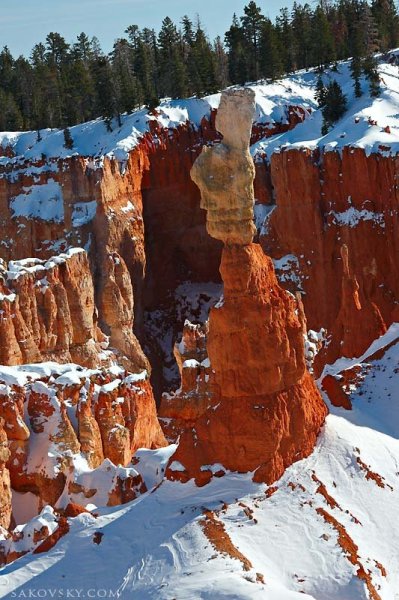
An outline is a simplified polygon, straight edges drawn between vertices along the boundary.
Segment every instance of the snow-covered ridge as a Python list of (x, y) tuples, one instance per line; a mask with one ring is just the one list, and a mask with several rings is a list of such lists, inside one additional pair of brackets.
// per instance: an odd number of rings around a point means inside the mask
[(30, 274), (47, 271), (55, 267), (68, 261), (72, 257), (78, 254), (85, 253), (84, 248), (70, 248), (64, 253), (54, 256), (47, 260), (43, 260), (38, 258), (27, 258), (9, 262), (7, 267), (4, 262), (0, 266), (0, 274), (5, 278), (10, 281), (14, 280), (25, 274)]
[[(326, 150), (339, 150), (344, 146), (363, 147), (366, 152), (395, 153), (399, 151), (399, 83), (396, 50), (387, 55), (378, 57), (381, 82), (381, 96), (371, 99), (367, 81), (362, 77), (361, 84), (364, 95), (355, 99), (349, 61), (339, 62), (337, 70), (327, 69), (323, 75), (324, 83), (337, 79), (348, 99), (348, 111), (327, 135), (321, 136), (322, 115), (315, 98), (316, 86), (318, 75), (314, 69), (307, 71), (302, 70), (273, 83), (260, 82), (248, 84), (256, 93), (256, 113), (254, 121), (265, 126), (287, 122), (288, 107), (297, 107), (305, 110), (308, 115), (304, 122), (297, 125), (293, 130), (261, 140), (252, 146), (253, 156), (259, 153), (268, 155), (289, 148), (311, 148), (322, 147)], [(123, 116), (121, 127), (114, 119), (112, 132), (108, 131), (102, 118), (69, 128), (74, 144), (72, 151), (65, 148), (63, 130), (41, 130), (42, 140), (37, 142), (37, 132), (0, 132), (0, 147), (11, 149), (16, 158), (0, 157), (0, 166), (25, 160), (48, 160), (78, 155), (100, 159), (104, 156), (113, 157), (120, 161), (126, 160), (128, 154), (151, 129), (151, 125), (155, 122), (163, 128), (172, 129), (188, 122), (197, 129), (204, 117), (209, 117), (211, 110), (218, 107), (221, 94), (214, 94), (201, 99), (193, 98), (178, 100), (164, 99), (155, 114), (149, 114), (145, 108)]]
[[(210, 116), (212, 110), (218, 107), (221, 94), (213, 94), (202, 99), (192, 98), (181, 100), (173, 100), (167, 99), (161, 102), (156, 114), (149, 114), (148, 110), (142, 109), (121, 117), (122, 125), (119, 127), (115, 119), (113, 123), (113, 132), (108, 132), (104, 120), (99, 119), (71, 127), (70, 131), (74, 144), (73, 149), (69, 150), (64, 147), (64, 137), (63, 130), (41, 130), (41, 141), (37, 141), (37, 132), (8, 132), (0, 133), (0, 147), (11, 149), (16, 158), (0, 157), (0, 167), (22, 159), (35, 160), (64, 158), (75, 155), (100, 158), (104, 156), (113, 157), (120, 161), (126, 160), (128, 154), (139, 142), (143, 135), (149, 133), (154, 122), (164, 129), (173, 129), (188, 122), (197, 129), (201, 125), (202, 118)], [(256, 93), (256, 109), (255, 122), (272, 127), (274, 123), (287, 123), (288, 106), (300, 106), (307, 110), (312, 110), (316, 108), (313, 85), (314, 75), (309, 81), (301, 74), (270, 84), (260, 84), (249, 85)]]
[[(360, 363), (368, 363), (364, 378), (352, 394), (353, 411), (332, 407), (314, 452), (307, 458), (292, 465), (272, 488), (252, 482), (250, 473), (243, 475), (229, 473), (204, 487), (165, 481), (160, 485), (163, 469), (176, 446), (155, 450), (138, 450), (136, 467), (151, 491), (123, 506), (105, 508), (101, 490), (110, 487), (107, 479), (114, 475), (107, 460), (95, 471), (80, 474), (78, 480), (86, 489), (92, 489), (94, 476), (101, 482), (100, 491), (85, 503), (96, 502), (98, 518), (83, 514), (69, 521), (70, 531), (49, 553), (27, 555), (2, 569), (0, 596), (6, 598), (41, 589), (78, 589), (85, 593), (89, 590), (110, 590), (122, 600), (158, 598), (264, 600), (337, 600), (396, 599), (399, 582), (396, 550), (399, 543), (399, 532), (397, 524), (399, 443), (398, 438), (398, 412), (395, 400), (399, 343), (392, 345), (398, 338), (399, 324), (394, 324), (385, 335), (376, 340), (360, 359), (342, 359), (326, 370), (333, 373)], [(216, 546), (203, 526), (208, 514), (229, 538), (231, 548), (236, 548), (243, 561)], [(52, 510), (47, 508), (26, 525), (22, 514), (19, 530), (29, 532), (38, 524), (49, 522), (51, 531), (54, 520)], [(381, 348), (387, 349), (379, 358), (371, 358)], [(55, 366), (35, 366), (51, 372)], [(30, 550), (19, 542), (15, 549)], [(99, 531), (101, 535), (101, 544), (94, 541)], [(176, 460), (171, 466), (178, 471), (180, 466)], [(215, 472), (221, 465), (209, 465)], [(59, 371), (70, 366), (56, 365)]]
[[(83, 367), (74, 363), (66, 363), (62, 364), (51, 361), (46, 362), (11, 366), (0, 365), (0, 388), (5, 385), (11, 386), (16, 385), (22, 387), (33, 382), (43, 379), (48, 380), (49, 384), (54, 384), (60, 386), (72, 386), (81, 384), (85, 380), (89, 379), (94, 375), (102, 373), (102, 369), (91, 369)], [(126, 375), (125, 368), (116, 365), (107, 368), (107, 373), (120, 379), (112, 380), (110, 384), (102, 386), (101, 391), (106, 392), (110, 391), (114, 388), (107, 388), (107, 385), (116, 387), (122, 383), (127, 387), (134, 386), (135, 383), (146, 381), (149, 378), (146, 369), (139, 373), (133, 373)]]

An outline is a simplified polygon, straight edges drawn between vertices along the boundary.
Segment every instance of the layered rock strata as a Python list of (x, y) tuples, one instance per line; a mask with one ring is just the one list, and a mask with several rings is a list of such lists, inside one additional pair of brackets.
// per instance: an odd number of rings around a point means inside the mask
[(50, 360), (61, 362), (76, 362), (84, 366), (93, 367), (102, 364), (106, 365), (117, 355), (127, 368), (138, 370), (148, 367), (148, 363), (133, 332), (133, 291), (128, 271), (122, 258), (116, 253), (109, 255), (108, 261), (106, 292), (102, 295), (102, 313), (108, 335), (99, 327), (93, 280), (86, 251), (80, 249), (70, 249), (67, 253), (56, 256), (46, 261), (32, 258), (2, 264), (0, 270), (0, 363), (6, 365), (12, 365)]
[[(230, 90), (222, 95), (228, 97), (221, 104), (217, 117), (217, 126), (222, 134), (227, 133), (221, 145), (226, 148), (205, 151), (205, 158), (197, 161), (192, 171), (205, 203), (211, 202), (211, 210), (207, 217), (208, 231), (224, 240), (220, 271), (224, 285), (223, 300), (210, 312), (207, 348), (215, 384), (219, 392), (218, 403), (212, 403), (182, 435), (168, 472), (169, 477), (185, 481), (194, 476), (199, 484), (209, 481), (216, 464), (238, 472), (253, 471), (255, 480), (271, 482), (277, 479), (288, 465), (311, 453), (327, 411), (313, 380), (305, 365), (303, 312), (295, 297), (278, 286), (271, 259), (264, 254), (260, 246), (252, 243), (253, 223), (248, 217), (253, 205), (253, 187), (254, 170), (248, 160), (247, 149), (254, 105), (253, 93), (249, 90)], [(209, 166), (218, 165), (222, 155), (229, 156), (229, 178), (225, 179), (223, 166), (221, 172), (209, 170)], [(230, 149), (229, 118), (234, 122), (234, 144)], [(242, 189), (242, 205), (235, 208), (229, 202), (239, 203), (240, 185)], [(220, 193), (220, 200), (214, 192), (215, 181)], [(224, 181), (224, 187), (219, 187), (219, 181)], [(238, 183), (233, 176), (238, 172)]]

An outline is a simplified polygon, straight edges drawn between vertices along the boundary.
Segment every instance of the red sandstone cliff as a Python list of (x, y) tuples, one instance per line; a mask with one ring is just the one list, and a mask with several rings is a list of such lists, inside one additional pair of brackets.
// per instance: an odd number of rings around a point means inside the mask
[(270, 483), (278, 479), (289, 464), (306, 456), (313, 450), (317, 435), (326, 415), (326, 408), (312, 378), (305, 368), (303, 340), (303, 324), (298, 317), (298, 309), (295, 298), (278, 286), (271, 260), (263, 254), (259, 245), (225, 247), (222, 258), (221, 272), (225, 287), (223, 305), (210, 311), (208, 350), (211, 367), (219, 394), (184, 432), (173, 460), (179, 461), (185, 470), (169, 471), (169, 477), (184, 480), (195, 476), (199, 484), (209, 479), (211, 472), (205, 465), (219, 464), (230, 470), (242, 472), (253, 471), (255, 480)]
[[(95, 367), (100, 364), (106, 364), (117, 354), (120, 361), (133, 371), (148, 368), (148, 363), (133, 333), (133, 293), (129, 274), (122, 258), (116, 253), (108, 257), (107, 263), (113, 266), (106, 271), (107, 279), (106, 291), (102, 294), (103, 332), (98, 325), (98, 312), (95, 303), (94, 285), (86, 252), (80, 249), (74, 249), (46, 261), (32, 258), (3, 264), (0, 273), (0, 311), (0, 363), (8, 365), (55, 360), (59, 362), (76, 362), (85, 366)], [(108, 346), (113, 350), (105, 351)]]
[[(399, 275), (397, 262), (398, 236), (396, 175), (397, 158), (375, 154), (367, 156), (363, 150), (345, 147), (341, 153), (300, 150), (286, 150), (271, 156), (270, 175), (274, 190), (276, 208), (270, 215), (265, 233), (261, 238), (261, 246), (281, 265), (283, 257), (289, 258), (293, 268), (277, 269), (277, 274), (283, 277), (283, 285), (292, 291), (301, 288), (309, 328), (316, 330), (324, 327), (332, 338), (330, 350), (319, 357), (317, 368), (319, 372), (325, 360), (333, 361), (343, 353), (348, 356), (361, 354), (376, 336), (381, 334), (397, 317), (397, 304)], [(341, 249), (344, 243), (347, 248), (349, 272), (341, 256)]]

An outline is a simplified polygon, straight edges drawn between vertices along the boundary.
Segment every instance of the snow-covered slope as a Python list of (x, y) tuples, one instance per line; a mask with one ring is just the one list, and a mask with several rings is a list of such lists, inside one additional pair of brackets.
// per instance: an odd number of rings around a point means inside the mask
[[(314, 70), (297, 72), (274, 83), (259, 82), (248, 86), (255, 90), (257, 107), (255, 121), (259, 123), (286, 123), (288, 107), (302, 107), (311, 115), (293, 130), (261, 141), (253, 146), (252, 153), (265, 152), (269, 155), (283, 147), (307, 147), (326, 146), (327, 150), (349, 145), (365, 148), (367, 152), (381, 151), (380, 146), (385, 146), (384, 151), (398, 152), (399, 148), (399, 73), (395, 50), (388, 55), (378, 57), (382, 92), (379, 98), (371, 98), (368, 93), (368, 84), (364, 77), (361, 82), (364, 95), (357, 100), (354, 95), (348, 60), (338, 63), (337, 70), (327, 69), (323, 75), (324, 84), (336, 78), (348, 99), (348, 111), (327, 136), (321, 136), (322, 115), (315, 98), (316, 85), (318, 76)], [(100, 119), (75, 126), (70, 128), (74, 146), (72, 150), (67, 150), (64, 146), (63, 130), (41, 130), (42, 140), (37, 142), (37, 132), (10, 132), (0, 133), (0, 147), (11, 148), (17, 158), (11, 160), (30, 159), (38, 160), (44, 155), (48, 158), (66, 157), (75, 154), (100, 157), (106, 155), (115, 157), (119, 160), (125, 160), (128, 152), (137, 144), (142, 135), (150, 131), (151, 121), (157, 121), (161, 127), (174, 128), (188, 121), (198, 128), (203, 117), (219, 105), (220, 93), (200, 99), (172, 100), (163, 100), (155, 116), (144, 109), (122, 116), (121, 127), (114, 119), (112, 132), (107, 131), (104, 121)], [(9, 157), (0, 157), (0, 165), (10, 161)]]
[[(310, 457), (292, 465), (272, 488), (252, 483), (250, 475), (229, 474), (200, 489), (191, 482), (183, 484), (166, 481), (126, 506), (100, 509), (98, 519), (85, 513), (72, 520), (70, 532), (47, 554), (25, 556), (4, 569), (0, 577), (0, 597), (25, 597), (29, 590), (54, 589), (66, 596), (67, 590), (80, 590), (80, 594), (104, 594), (125, 599), (247, 599), (290, 600), (307, 598), (317, 600), (396, 600), (399, 596), (399, 530), (398, 519), (399, 493), (399, 422), (398, 399), (399, 325), (393, 325), (384, 337), (379, 339), (360, 360), (336, 364), (328, 370), (334, 373), (357, 364), (362, 365), (362, 376), (352, 390), (353, 411), (332, 408), (316, 448)], [(138, 468), (150, 488), (160, 482), (164, 464), (172, 449), (139, 452)]]
[[(387, 62), (380, 56), (378, 70), (380, 75), (381, 93), (376, 99), (369, 96), (367, 79), (363, 78), (361, 84), (364, 94), (359, 98), (354, 97), (353, 80), (350, 75), (350, 65), (347, 61), (339, 63), (337, 71), (328, 68), (323, 75), (323, 82), (327, 84), (336, 78), (347, 98), (347, 111), (327, 135), (321, 136), (322, 116), (320, 109), (315, 110), (305, 122), (298, 125), (295, 129), (269, 139), (260, 141), (252, 147), (253, 155), (262, 150), (269, 155), (282, 148), (293, 147), (306, 147), (310, 148), (323, 147), (327, 151), (341, 148), (348, 145), (365, 149), (366, 153), (377, 152), (396, 153), (399, 149), (399, 70), (394, 54), (390, 54), (390, 59), (395, 63)], [(308, 85), (314, 91), (316, 77), (314, 72), (305, 73), (301, 72), (291, 77), (294, 81), (299, 78), (302, 86)]]

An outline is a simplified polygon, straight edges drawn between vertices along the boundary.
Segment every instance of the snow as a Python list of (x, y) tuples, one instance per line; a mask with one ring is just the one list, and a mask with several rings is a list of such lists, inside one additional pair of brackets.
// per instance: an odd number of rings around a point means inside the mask
[[(93, 169), (99, 167), (102, 163), (99, 159), (104, 156), (113, 157), (122, 162), (126, 161), (128, 154), (138, 143), (144, 134), (150, 131), (150, 122), (157, 121), (162, 128), (174, 128), (189, 121), (197, 128), (204, 116), (209, 116), (211, 109), (218, 106), (220, 96), (216, 94), (202, 99), (172, 100), (166, 99), (161, 103), (156, 116), (149, 114), (145, 108), (130, 114), (121, 115), (122, 124), (120, 128), (114, 121), (112, 133), (108, 131), (105, 123), (101, 118), (69, 128), (74, 142), (73, 151), (64, 148), (64, 136), (62, 130), (41, 130), (42, 140), (38, 142), (36, 132), (12, 133), (8, 132), (0, 133), (0, 147), (11, 147), (17, 157), (33, 160), (39, 160), (44, 155), (48, 158), (65, 158), (72, 155), (79, 155), (97, 158), (87, 162), (87, 167)], [(0, 157), (0, 165), (16, 160), (6, 157)]]
[(22, 387), (28, 383), (43, 378), (56, 378), (56, 383), (63, 385), (72, 385), (72, 381), (76, 382), (79, 379), (88, 378), (97, 371), (84, 368), (78, 365), (71, 363), (61, 364), (49, 361), (36, 364), (27, 364), (15, 366), (8, 366), (0, 365), (0, 382), (10, 386), (15, 385)]
[(359, 210), (352, 206), (351, 207), (342, 212), (329, 211), (326, 216), (332, 218), (332, 224), (343, 226), (355, 227), (362, 221), (372, 221), (381, 227), (385, 227), (384, 214), (375, 212), (365, 209)]
[[(109, 500), (109, 492), (115, 488), (117, 478), (123, 480), (129, 476), (136, 477), (138, 473), (135, 468), (129, 467), (115, 466), (109, 459), (105, 459), (101, 465), (95, 469), (89, 470), (84, 460), (80, 457), (74, 461), (75, 470), (74, 481), (78, 486), (81, 485), (86, 490), (96, 491), (87, 498), (84, 493), (68, 493), (65, 501), (62, 497), (57, 503), (60, 507), (71, 501), (77, 503), (85, 507), (89, 504), (97, 509), (97, 507), (106, 506)], [(79, 470), (79, 461), (81, 461), (81, 466)]]
[(125, 385), (130, 385), (136, 383), (140, 381), (145, 381), (148, 377), (148, 373), (145, 369), (141, 372), (128, 375), (124, 380)]
[(275, 208), (275, 205), (271, 205), (259, 204), (255, 203), (254, 208), (254, 215), (255, 225), (260, 235), (266, 235), (267, 231), (267, 223), (272, 213)]
[(296, 84), (298, 88), (298, 106), (312, 108), (312, 113), (300, 124), (290, 131), (260, 141), (252, 147), (252, 154), (265, 153), (270, 157), (274, 152), (292, 148), (309, 148), (324, 147), (324, 151), (341, 150), (345, 146), (364, 149), (366, 153), (395, 154), (399, 151), (399, 93), (398, 66), (387, 62), (387, 57), (397, 54), (397, 50), (385, 56), (378, 56), (379, 64), (378, 69), (381, 80), (381, 95), (377, 98), (371, 98), (368, 92), (368, 84), (363, 76), (361, 83), (364, 94), (359, 98), (354, 97), (353, 81), (350, 75), (350, 61), (342, 61), (338, 63), (338, 70), (327, 69), (323, 75), (324, 84), (336, 79), (347, 97), (348, 105), (346, 113), (325, 136), (321, 135), (322, 115), (315, 99), (315, 88), (318, 74), (314, 71), (299, 71), (283, 81), (290, 85)]
[(183, 362), (183, 368), (197, 368), (201, 365), (200, 364), (197, 360), (193, 359), (188, 359)]
[(0, 293), (0, 301), (6, 301), (10, 303), (11, 303), (15, 302), (16, 298), (16, 294), (13, 293), (7, 294)]
[[(338, 375), (346, 370), (358, 368), (357, 384), (351, 385), (351, 393), (352, 411), (345, 411), (345, 416), (348, 421), (358, 424), (373, 430), (377, 430), (398, 440), (399, 440), (399, 413), (398, 390), (399, 340), (399, 323), (394, 323), (383, 336), (377, 339), (361, 357), (356, 359), (339, 359), (332, 365), (327, 365), (322, 373), (320, 382), (326, 374)], [(388, 346), (383, 354), (382, 358), (376, 359), (372, 355)], [(337, 414), (342, 415), (344, 409), (333, 409)]]
[[(354, 424), (339, 416), (330, 415), (315, 451), (309, 458), (294, 464), (276, 484), (279, 490), (268, 499), (265, 494), (266, 486), (252, 483), (250, 475), (228, 474), (199, 489), (191, 482), (183, 484), (165, 481), (154, 491), (141, 496), (126, 506), (98, 509), (99, 518), (94, 521), (78, 518), (71, 521), (71, 532), (48, 554), (25, 557), (3, 569), (3, 597), (14, 591), (65, 586), (81, 589), (113, 589), (121, 599), (180, 598), (210, 599), (233, 598), (247, 600), (261, 598), (280, 600), (307, 598), (315, 600), (365, 600), (364, 584), (356, 577), (356, 570), (338, 544), (337, 533), (316, 511), (322, 507), (342, 524), (359, 548), (359, 560), (371, 572), (374, 585), (382, 586), (379, 592), (383, 600), (394, 600), (399, 584), (394, 548), (399, 546), (399, 530), (395, 516), (399, 499), (397, 488), (396, 462), (399, 457), (399, 442), (387, 436)], [(227, 508), (217, 514), (233, 543), (254, 567), (246, 574), (238, 560), (222, 555), (211, 546), (200, 526), (203, 509), (220, 511), (224, 502)], [(156, 451), (141, 451), (139, 465), (152, 456), (152, 472), (167, 460), (173, 447)], [(385, 478), (388, 487), (381, 488), (367, 478), (356, 461), (356, 455)], [(331, 508), (318, 490), (318, 483), (312, 479), (313, 472), (341, 508)], [(100, 546), (93, 544), (92, 537), (97, 530), (104, 534)], [(383, 577), (375, 561), (387, 568), (387, 578)], [(256, 582), (256, 573), (264, 574), (265, 584)], [(254, 521), (242, 509), (246, 506), (253, 510)], [(62, 582), (61, 574), (68, 573), (68, 582)]]
[(97, 208), (97, 203), (94, 199), (94, 201), (76, 203), (73, 205), (72, 218), (72, 227), (78, 227), (84, 225), (90, 222), (95, 217)]
[[(355, 98), (348, 60), (339, 62), (337, 71), (327, 68), (322, 76), (325, 84), (336, 78), (348, 100), (348, 111), (326, 136), (321, 134), (322, 116), (315, 97), (318, 74), (315, 70), (299, 71), (273, 83), (264, 81), (248, 84), (255, 92), (256, 104), (255, 122), (271, 129), (277, 124), (288, 122), (288, 107), (305, 111), (306, 119), (292, 130), (260, 140), (252, 146), (252, 155), (268, 155), (289, 148), (309, 148), (324, 147), (325, 151), (340, 150), (345, 146), (364, 148), (367, 154), (374, 152), (395, 154), (399, 149), (399, 80), (397, 74), (398, 67), (388, 61), (399, 51), (393, 51), (386, 56), (378, 56), (381, 81), (381, 94), (379, 98), (371, 98), (368, 92), (368, 84), (365, 78), (360, 79), (364, 94), (359, 98)], [(203, 117), (209, 117), (211, 110), (218, 107), (221, 94), (215, 94), (202, 98), (190, 98), (182, 100), (163, 99), (155, 114), (150, 114), (143, 108), (132, 113), (122, 115), (120, 128), (114, 120), (112, 132), (108, 131), (104, 122), (101, 118), (69, 128), (75, 145), (73, 151), (65, 149), (63, 130), (41, 130), (42, 139), (38, 143), (36, 132), (0, 132), (0, 146), (12, 148), (15, 158), (0, 157), (0, 164), (19, 163), (25, 160), (40, 160), (43, 154), (47, 159), (47, 166), (35, 169), (50, 170), (57, 168), (54, 161), (73, 155), (87, 156), (87, 169), (95, 169), (102, 166), (104, 157), (116, 158), (120, 163), (123, 174), (129, 153), (150, 130), (151, 122), (157, 122), (161, 128), (172, 129), (189, 122), (193, 128), (199, 128)], [(26, 198), (21, 201), (22, 211), (26, 212)], [(60, 211), (55, 216), (60, 217)]]
[[(30, 258), (13, 261), (9, 261), (8, 266), (8, 270), (3, 275), (10, 281), (14, 280), (22, 275), (28, 273), (33, 274), (51, 269), (58, 265), (63, 264), (75, 255), (86, 252), (83, 248), (70, 248), (65, 253), (61, 253), (46, 260), (35, 258)], [(44, 277), (41, 281), (43, 286), (47, 285), (47, 281)]]
[(302, 291), (302, 279), (300, 273), (299, 262), (297, 257), (293, 254), (289, 254), (284, 256), (279, 259), (272, 259), (276, 271), (276, 275), (280, 283), (284, 285), (288, 282), (293, 283), (298, 290)]
[(172, 462), (169, 467), (171, 471), (174, 471), (183, 472), (186, 470), (184, 466), (178, 461), (177, 462), (176, 460)]
[(23, 188), (24, 192), (15, 197), (10, 200), (10, 207), (13, 218), (31, 218), (59, 223), (63, 222), (64, 218), (64, 207), (62, 189), (60, 185), (53, 179), (49, 179), (46, 183)]
[(113, 392), (114, 390), (118, 388), (121, 383), (121, 381), (120, 379), (116, 379), (102, 386), (101, 385), (100, 391), (105, 394)]

